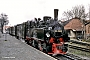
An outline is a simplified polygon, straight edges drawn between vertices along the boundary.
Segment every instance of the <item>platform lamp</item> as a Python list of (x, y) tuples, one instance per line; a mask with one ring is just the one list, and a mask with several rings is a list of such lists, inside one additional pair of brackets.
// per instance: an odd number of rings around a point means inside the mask
[(7, 41), (7, 32), (6, 29), (7, 31), (6, 27), (7, 23), (8, 25), (7, 20), (7, 16), (9, 16), (5, 14), (4, 16), (4, 20), (5, 30), (5, 41)]

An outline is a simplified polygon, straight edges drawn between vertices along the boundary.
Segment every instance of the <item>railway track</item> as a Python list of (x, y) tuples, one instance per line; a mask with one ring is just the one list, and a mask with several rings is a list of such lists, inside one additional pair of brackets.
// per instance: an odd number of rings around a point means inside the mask
[[(87, 60), (80, 57), (73, 54), (68, 53), (63, 55), (62, 54), (63, 58), (66, 58), (66, 60)], [(57, 55), (55, 58), (58, 60), (61, 60), (61, 55)]]
[(83, 51), (88, 52), (90, 52), (90, 49), (80, 47), (71, 45), (69, 45), (69, 48), (71, 48)]
[(86, 46), (90, 46), (90, 44), (83, 42), (76, 41), (72, 40), (70, 40), (70, 42), (83, 45), (85, 46), (86, 44)]
[(69, 45), (69, 48), (71, 48), (83, 51), (88, 52), (90, 52), (90, 49), (80, 47), (71, 45)]
[(82, 59), (82, 58), (72, 54), (66, 53), (68, 54), (62, 55), (72, 60), (84, 60), (86, 59)]

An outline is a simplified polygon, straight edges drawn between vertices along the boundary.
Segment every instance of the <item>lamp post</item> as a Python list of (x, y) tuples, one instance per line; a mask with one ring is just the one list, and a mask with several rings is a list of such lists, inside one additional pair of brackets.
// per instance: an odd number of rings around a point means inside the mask
[(7, 40), (7, 31), (6, 30), (7, 30), (5, 25), (5, 40), (6, 42)]
[(2, 16), (3, 20), (3, 26), (5, 26), (4, 28), (5, 30), (5, 41), (7, 41), (7, 30), (6, 32), (7, 28), (6, 30), (6, 25), (8, 24), (7, 15), (5, 14)]

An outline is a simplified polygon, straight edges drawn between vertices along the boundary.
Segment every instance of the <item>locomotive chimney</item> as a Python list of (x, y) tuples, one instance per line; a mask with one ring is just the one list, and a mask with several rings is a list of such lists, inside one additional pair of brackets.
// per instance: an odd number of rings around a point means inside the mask
[(58, 20), (58, 9), (54, 9), (54, 20)]

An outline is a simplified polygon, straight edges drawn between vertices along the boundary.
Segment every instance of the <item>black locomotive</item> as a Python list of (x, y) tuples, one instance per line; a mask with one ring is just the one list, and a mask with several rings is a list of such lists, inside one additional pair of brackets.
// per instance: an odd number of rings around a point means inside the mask
[(23, 22), (22, 24), (18, 24), (12, 27), (8, 28), (9, 34), (16, 37), (18, 39), (24, 39), (26, 43), (27, 43), (32, 46), (48, 54), (65, 54), (68, 50), (68, 44), (65, 43), (68, 42), (70, 39), (68, 36), (67, 32), (65, 31), (63, 25), (59, 23), (57, 18), (58, 16), (58, 9), (55, 9), (54, 12), (54, 19), (52, 19), (52, 18), (48, 16), (44, 16), (43, 20), (42, 21), (39, 17), (38, 19), (36, 18), (35, 17), (35, 21), (31, 21)]

